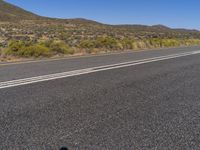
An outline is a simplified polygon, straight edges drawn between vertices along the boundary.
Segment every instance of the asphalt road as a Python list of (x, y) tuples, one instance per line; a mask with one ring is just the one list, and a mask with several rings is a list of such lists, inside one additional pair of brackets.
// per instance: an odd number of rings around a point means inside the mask
[(94, 67), (106, 65), (137, 60), (168, 55), (199, 50), (200, 50), (200, 47), (192, 47), (190, 48), (178, 48), (166, 49), (149, 51), (137, 52), (130, 52), (126, 53), (109, 55), (92, 57), (84, 57), (72, 59), (67, 59), (51, 61), (44, 61), (31, 63), (13, 64), (0, 64), (0, 82), (19, 79), (24, 78), (37, 76), (62, 72), (88, 68), (90, 67)]
[[(175, 149), (177, 150), (200, 149), (200, 54), (188, 56), (126, 67), (65, 78), (9, 88), (0, 89), (0, 149), (17, 150), (25, 149), (42, 150), (56, 150), (63, 146), (73, 149), (93, 149), (97, 150), (112, 149), (149, 149), (156, 150)], [(52, 72), (62, 71), (64, 65), (69, 70), (74, 68), (79, 69), (82, 61), (84, 69), (88, 64), (97, 66), (102, 63), (104, 65), (125, 60), (125, 58), (132, 60), (143, 58), (145, 54), (151, 57), (157, 55), (163, 55), (188, 51), (192, 49), (176, 50), (168, 50), (136, 53), (104, 56), (48, 62), (32, 63), (16, 65), (0, 66), (0, 74), (1, 81), (6, 81), (12, 79), (16, 74), (16, 78), (29, 77), (35, 75)], [(43, 68), (39, 72), (35, 72), (37, 67), (47, 66), (48, 63), (48, 72)], [(20, 70), (24, 70), (24, 74), (19, 74)], [(67, 66), (71, 64), (75, 64), (71, 68)], [(49, 66), (54, 63), (54, 67)], [(34, 67), (32, 71), (30, 67)], [(29, 73), (25, 71), (31, 70)], [(94, 62), (96, 64), (89, 64)], [(16, 72), (13, 76), (11, 74)]]

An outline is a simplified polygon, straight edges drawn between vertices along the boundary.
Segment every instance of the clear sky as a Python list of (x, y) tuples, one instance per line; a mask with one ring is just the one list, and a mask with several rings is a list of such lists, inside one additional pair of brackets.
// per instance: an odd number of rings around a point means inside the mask
[(161, 24), (176, 28), (179, 27), (187, 28), (200, 29), (200, 0), (6, 0), (6, 1), (43, 16), (63, 18), (85, 18), (95, 20), (103, 23), (114, 24), (143, 24), (148, 25)]

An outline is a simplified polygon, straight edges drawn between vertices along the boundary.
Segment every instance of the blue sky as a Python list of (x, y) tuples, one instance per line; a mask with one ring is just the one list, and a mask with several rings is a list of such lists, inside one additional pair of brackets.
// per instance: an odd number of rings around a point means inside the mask
[(180, 27), (187, 28), (200, 29), (200, 0), (6, 0), (9, 2), (28, 10), (43, 16), (55, 17), (62, 18), (85, 18), (95, 20), (103, 23), (114, 24), (143, 24), (147, 25), (162, 24), (175, 28)]

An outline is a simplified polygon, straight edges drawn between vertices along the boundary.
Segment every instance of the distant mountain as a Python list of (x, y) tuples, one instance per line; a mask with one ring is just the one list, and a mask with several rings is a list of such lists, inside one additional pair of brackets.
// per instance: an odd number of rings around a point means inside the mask
[(168, 30), (172, 29), (168, 27), (160, 24), (158, 25), (153, 25), (152, 27), (157, 29), (164, 30)]
[[(196, 30), (181, 29), (174, 29), (160, 24), (151, 26), (143, 25), (128, 25), (130, 24), (114, 25), (104, 24), (99, 22), (82, 18), (67, 19), (43, 17), (18, 7), (2, 0), (0, 0), (0, 59), (5, 56), (7, 48), (9, 48), (9, 43), (14, 42), (19, 49), (8, 53), (12, 56), (26, 57), (42, 55), (47, 56), (46, 49), (49, 49), (52, 56), (55, 55), (65, 54), (66, 51), (68, 54), (77, 53), (81, 54), (88, 53), (96, 53), (106, 51), (124, 50), (131, 49), (136, 50), (140, 49), (157, 48), (172, 47), (179, 46), (200, 45), (200, 31)], [(37, 50), (40, 48), (41, 52)]]
[[(108, 25), (102, 24), (98, 22), (82, 18), (68, 19), (49, 18), (40, 16), (33, 13), (25, 10), (9, 3), (5, 2), (4, 0), (0, 0), (0, 21), (6, 21), (11, 22), (15, 21), (28, 20), (49, 20), (55, 22), (61, 22), (74, 24), (93, 25), (101, 25), (110, 26), (112, 25)], [(118, 27), (130, 29), (137, 30), (151, 30), (156, 31), (154, 30), (161, 31), (166, 31), (173, 30), (163, 25), (146, 26), (144, 25), (113, 25), (112, 27), (114, 26), (118, 28), (120, 28)], [(175, 31), (184, 32), (199, 32), (196, 30), (178, 29)]]
[(7, 2), (3, 0), (0, 0), (0, 43), (4, 43), (4, 44), (11, 40), (34, 40), (34, 41), (47, 39), (51, 39), (64, 40), (72, 45), (77, 45), (81, 41), (85, 39), (94, 39), (98, 37), (103, 37), (108, 36), (113, 37), (117, 39), (122, 39), (126, 38), (133, 39), (165, 38), (177, 38), (181, 39), (192, 38), (200, 38), (200, 31), (196, 30), (180, 29), (173, 29), (163, 25), (155, 25), (151, 26), (143, 25), (115, 25), (103, 24), (95, 21), (82, 18), (66, 19), (53, 18), (43, 17), (18, 7)]
[(18, 7), (10, 4), (2, 0), (0, 0), (0, 21), (10, 21), (25, 20), (30, 20), (41, 19), (41, 17), (37, 15), (25, 10)]

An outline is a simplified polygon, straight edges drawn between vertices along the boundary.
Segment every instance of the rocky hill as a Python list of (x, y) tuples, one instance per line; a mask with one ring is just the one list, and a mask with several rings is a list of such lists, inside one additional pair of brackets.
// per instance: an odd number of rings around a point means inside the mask
[(41, 19), (41, 17), (30, 12), (22, 9), (16, 6), (10, 4), (2, 0), (0, 0), (0, 21), (13, 21), (26, 20)]
[[(9, 47), (9, 43), (13, 41), (20, 41), (27, 45), (34, 45), (39, 43), (39, 47), (41, 47), (41, 43), (45, 43), (49, 41), (53, 41), (62, 42), (60, 46), (67, 45), (67, 47), (73, 48), (74, 51), (79, 53), (86, 52), (95, 52), (103, 50), (117, 50), (153, 48), (168, 47), (176, 46), (195, 45), (200, 44), (200, 32), (196, 30), (180, 29), (173, 29), (163, 25), (145, 26), (147, 25), (114, 25), (104, 24), (94, 21), (82, 18), (68, 19), (49, 18), (40, 16), (8, 3), (2, 0), (0, 0), (0, 53), (2, 54), (1, 50)], [(47, 44), (48, 49), (51, 45)]]

